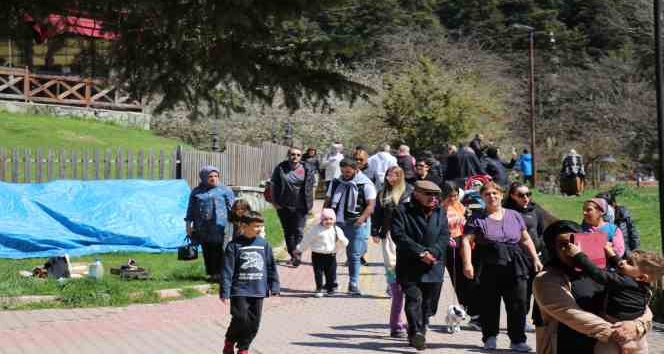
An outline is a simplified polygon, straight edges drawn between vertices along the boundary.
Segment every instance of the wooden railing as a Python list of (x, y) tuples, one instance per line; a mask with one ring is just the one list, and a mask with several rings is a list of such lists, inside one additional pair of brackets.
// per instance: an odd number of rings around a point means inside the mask
[(140, 101), (123, 92), (113, 85), (101, 80), (71, 76), (49, 75), (32, 73), (28, 69), (0, 68), (0, 99), (21, 100), (28, 102), (32, 102), (91, 107), (124, 110), (141, 111), (143, 107)]

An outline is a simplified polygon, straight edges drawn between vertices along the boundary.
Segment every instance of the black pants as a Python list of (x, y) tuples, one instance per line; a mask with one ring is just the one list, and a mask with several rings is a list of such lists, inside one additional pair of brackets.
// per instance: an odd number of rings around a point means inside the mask
[(513, 344), (521, 343), (526, 341), (525, 329), (527, 286), (527, 279), (523, 278), (515, 279), (513, 273), (511, 265), (506, 266), (490, 265), (484, 265), (481, 270), (479, 290), (481, 295), (480, 310), (480, 320), (482, 329), (483, 341), (486, 341), (490, 337), (499, 335), (499, 326), (501, 303), (501, 297), (505, 303), (507, 318), (507, 325), (508, 335)]
[[(336, 254), (325, 254), (312, 252), (312, 262), (316, 286), (316, 290), (326, 289), (327, 290), (334, 290), (337, 286), (336, 280), (337, 270)], [(325, 277), (325, 282), (323, 282), (323, 277)]]
[(223, 263), (223, 258), (224, 250), (223, 243), (209, 243), (205, 242), (201, 243), (206, 273), (207, 275), (212, 276), (221, 274)]
[(226, 340), (237, 344), (237, 348), (241, 350), (248, 350), (258, 331), (260, 324), (262, 310), (263, 298), (243, 297), (232, 297), (230, 302), (231, 308), (231, 322), (226, 334)]
[(434, 302), (437, 306), (442, 287), (442, 283), (403, 282), (401, 285), (405, 298), (405, 312), (408, 324), (407, 332), (410, 338), (417, 333), (425, 334), (428, 323), (428, 318), (432, 311)]
[(466, 278), (463, 274), (463, 266), (460, 251), (460, 244), (456, 248), (448, 247), (447, 249), (446, 262), (446, 268), (450, 277), (458, 300), (461, 305), (465, 307), (469, 316), (474, 316), (479, 314), (479, 310), (475, 300), (478, 292), (476, 281)]
[(285, 208), (279, 208), (277, 211), (284, 233), (285, 242), (287, 247), (288, 253), (292, 256), (294, 251), (303, 238), (303, 234), (307, 212), (304, 210), (292, 210)]

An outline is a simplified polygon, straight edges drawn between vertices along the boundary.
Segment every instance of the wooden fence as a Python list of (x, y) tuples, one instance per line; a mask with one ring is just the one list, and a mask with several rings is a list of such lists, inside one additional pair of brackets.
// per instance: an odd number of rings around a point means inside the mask
[(75, 76), (45, 75), (32, 73), (28, 69), (0, 68), (0, 99), (10, 99), (31, 102), (81, 106), (122, 110), (141, 111), (143, 107), (139, 100), (133, 98), (113, 85), (103, 80), (94, 79)]
[(155, 151), (151, 150), (127, 151), (119, 149), (73, 151), (62, 149), (0, 149), (0, 181), (19, 183), (37, 183), (63, 179), (88, 180), (115, 179), (169, 179), (184, 178), (192, 188), (199, 183), (198, 172), (203, 165), (214, 165), (220, 168), (222, 183), (229, 185), (257, 186), (264, 180), (269, 178), (274, 167), (286, 157), (287, 147), (265, 142), (261, 147), (228, 144), (224, 153), (218, 153), (181, 149)]

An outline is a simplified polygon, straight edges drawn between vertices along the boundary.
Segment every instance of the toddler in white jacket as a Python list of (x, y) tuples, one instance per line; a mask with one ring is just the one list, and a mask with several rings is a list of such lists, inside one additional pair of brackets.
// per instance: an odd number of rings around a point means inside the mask
[[(321, 213), (320, 223), (312, 227), (304, 236), (301, 242), (297, 247), (297, 252), (300, 254), (308, 249), (312, 250), (312, 262), (316, 286), (315, 297), (321, 297), (326, 293), (332, 296), (338, 286), (336, 282), (337, 270), (337, 263), (336, 259), (337, 245), (347, 246), (349, 242), (341, 229), (335, 225), (336, 221), (336, 215), (334, 210), (326, 208)], [(325, 282), (322, 281), (325, 276)]]

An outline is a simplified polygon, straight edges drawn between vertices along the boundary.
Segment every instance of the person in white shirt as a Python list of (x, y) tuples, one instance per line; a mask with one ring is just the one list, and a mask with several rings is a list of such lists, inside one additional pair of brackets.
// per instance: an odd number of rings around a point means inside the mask
[(397, 161), (396, 157), (391, 154), (391, 147), (388, 143), (382, 146), (382, 151), (379, 152), (369, 157), (368, 164), (368, 170), (371, 171), (370, 176), (375, 176), (375, 180), (371, 180), (374, 182), (375, 186), (378, 191), (382, 190), (383, 183), (386, 175), (387, 171), (390, 167), (397, 166)]
[[(299, 245), (297, 245), (297, 252), (300, 254), (308, 249), (312, 250), (312, 262), (316, 287), (315, 297), (322, 297), (325, 293), (333, 295), (338, 286), (336, 281), (337, 271), (337, 263), (336, 258), (337, 246), (346, 247), (349, 242), (341, 228), (336, 225), (336, 215), (334, 210), (325, 208), (321, 214), (320, 223), (314, 226), (307, 232)], [(322, 281), (325, 276), (325, 283)]]
[(340, 176), (341, 174), (339, 163), (345, 157), (342, 153), (343, 149), (343, 144), (336, 143), (331, 146), (330, 152), (324, 158), (322, 162), (321, 166), (325, 171), (325, 186), (326, 190), (327, 190), (331, 181)]

